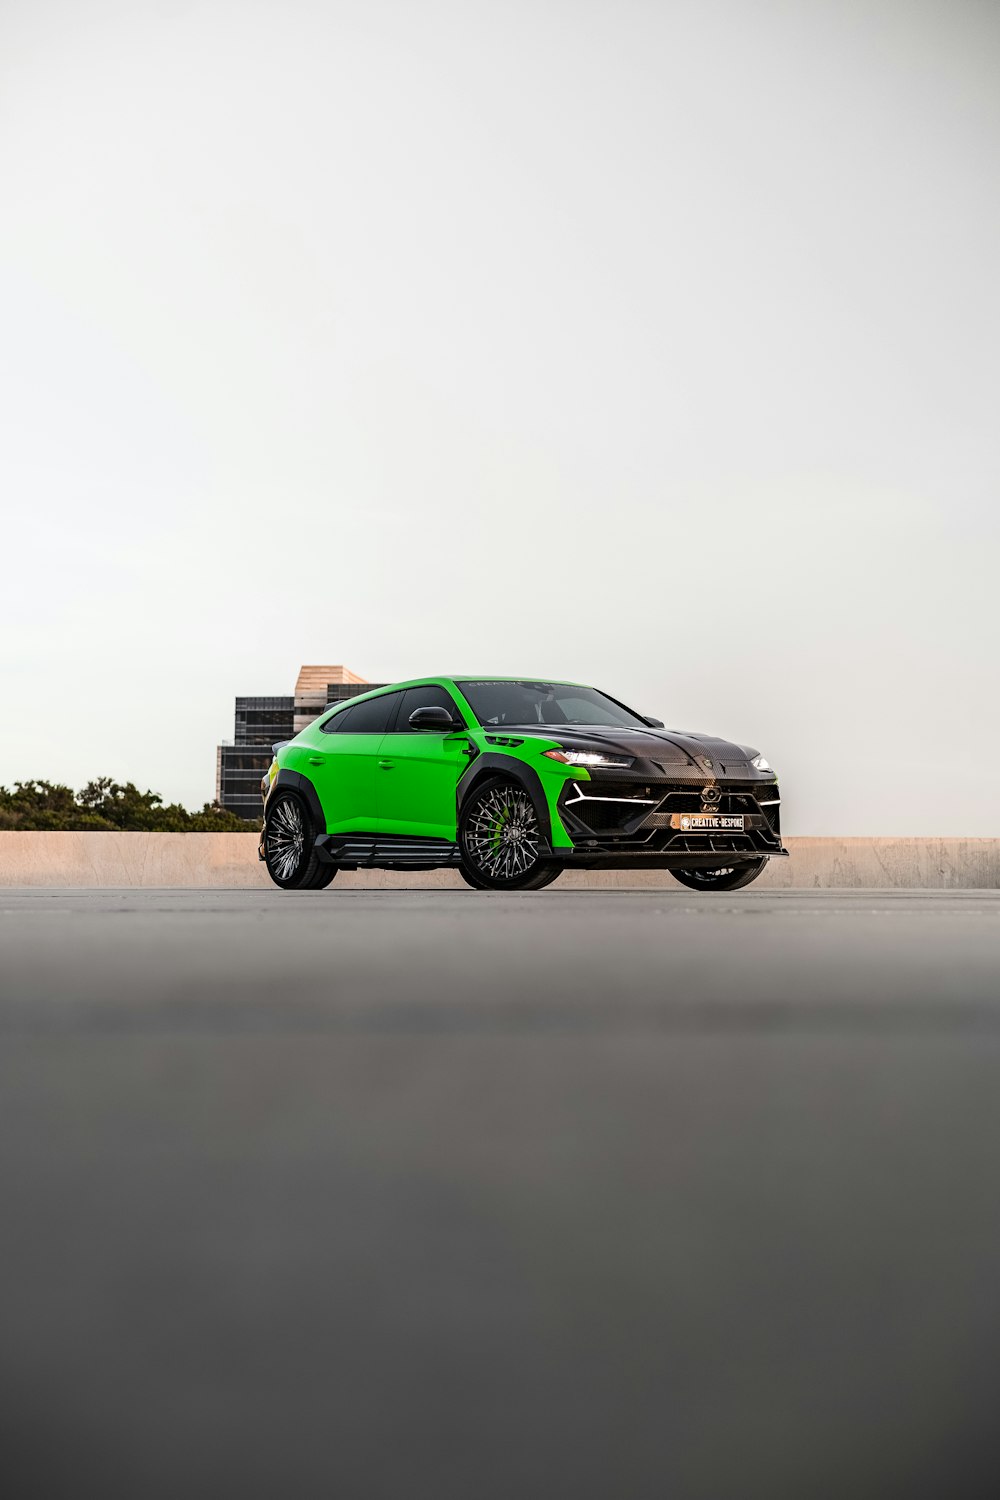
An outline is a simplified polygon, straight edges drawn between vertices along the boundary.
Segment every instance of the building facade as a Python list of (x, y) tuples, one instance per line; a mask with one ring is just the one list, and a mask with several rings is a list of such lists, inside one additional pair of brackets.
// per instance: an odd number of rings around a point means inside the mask
[(261, 813), (260, 781), (271, 760), (275, 743), (290, 739), (321, 713), (329, 703), (337, 702), (384, 685), (368, 681), (344, 666), (303, 665), (300, 669), (293, 694), (286, 696), (237, 697), (235, 702), (234, 742), (221, 744), (217, 749), (216, 798), (222, 807), (248, 820), (259, 820)]

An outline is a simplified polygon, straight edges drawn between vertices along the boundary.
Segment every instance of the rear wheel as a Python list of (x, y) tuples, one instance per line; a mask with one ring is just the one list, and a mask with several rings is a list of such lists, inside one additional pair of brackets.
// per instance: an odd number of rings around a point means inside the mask
[(329, 885), (337, 872), (335, 866), (320, 861), (315, 851), (315, 830), (303, 800), (293, 792), (278, 792), (267, 811), (264, 840), (265, 863), (272, 881), (282, 889), (321, 889)]
[(758, 877), (767, 863), (766, 857), (750, 861), (744, 861), (715, 869), (675, 869), (670, 872), (681, 884), (693, 890), (710, 891), (733, 891), (747, 886)]
[(538, 853), (542, 838), (540, 823), (531, 797), (519, 783), (512, 780), (498, 779), (485, 783), (471, 793), (462, 809), (459, 830), (461, 857), (460, 871), (464, 880), (475, 889), (504, 891), (541, 889), (554, 881), (561, 872), (559, 867), (541, 860)]

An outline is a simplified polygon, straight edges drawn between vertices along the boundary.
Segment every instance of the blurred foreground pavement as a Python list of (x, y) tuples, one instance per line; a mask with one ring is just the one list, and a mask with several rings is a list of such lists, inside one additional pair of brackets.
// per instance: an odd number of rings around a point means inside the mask
[(985, 1496), (1000, 1490), (995, 1392), (1000, 1344), (1000, 892), (576, 891), (507, 897), (443, 890), (337, 890), (325, 891), (0, 891), (0, 1472), (6, 1495), (330, 1500), (842, 1500)]

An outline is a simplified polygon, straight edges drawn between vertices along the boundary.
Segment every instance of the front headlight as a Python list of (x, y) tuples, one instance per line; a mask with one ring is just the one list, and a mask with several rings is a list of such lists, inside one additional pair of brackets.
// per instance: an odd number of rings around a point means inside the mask
[(771, 772), (772, 768), (766, 759), (762, 754), (758, 754), (752, 758), (751, 763), (754, 768), (761, 772)]
[(601, 752), (558, 748), (542, 752), (547, 757), (564, 764), (589, 768), (600, 767), (627, 768), (633, 764), (634, 757), (609, 755)]

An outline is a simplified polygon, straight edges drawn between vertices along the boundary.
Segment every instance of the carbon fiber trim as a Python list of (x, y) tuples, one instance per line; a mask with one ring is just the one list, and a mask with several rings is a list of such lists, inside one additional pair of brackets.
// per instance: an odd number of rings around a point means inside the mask
[(460, 859), (459, 845), (446, 840), (378, 834), (351, 833), (335, 835), (323, 835), (315, 841), (320, 860), (346, 868), (371, 867), (408, 869), (431, 869), (457, 865)]
[[(780, 851), (780, 800), (776, 781), (717, 780), (701, 777), (697, 786), (674, 781), (631, 783), (618, 776), (570, 784), (560, 797), (559, 812), (578, 850), (613, 849), (616, 853), (641, 855), (694, 852), (761, 854)], [(699, 812), (706, 805), (711, 812), (744, 818), (743, 833), (683, 833), (670, 826), (673, 814)]]

